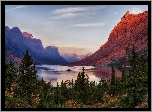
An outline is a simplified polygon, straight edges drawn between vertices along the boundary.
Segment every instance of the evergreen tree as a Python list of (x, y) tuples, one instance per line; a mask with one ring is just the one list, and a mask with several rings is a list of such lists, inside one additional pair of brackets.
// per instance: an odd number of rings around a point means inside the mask
[(17, 70), (14, 66), (12, 62), (12, 61), (7, 62), (5, 59), (5, 90), (9, 90), (11, 93), (10, 87), (11, 89), (12, 82), (13, 84), (16, 80), (17, 76)]
[(39, 92), (43, 92), (41, 93), (46, 94), (49, 92), (50, 92), (50, 83), (46, 83), (48, 82), (44, 81), (43, 76), (42, 78), (39, 82)]
[(63, 104), (65, 100), (64, 99), (64, 98), (61, 93), (61, 87), (59, 87), (58, 81), (57, 83), (57, 87), (54, 88), (54, 94), (53, 92), (52, 97), (53, 103), (54, 103), (56, 108), (58, 108), (58, 106)]
[(116, 81), (115, 71), (113, 66), (112, 65), (112, 70), (110, 84), (110, 94), (115, 95), (116, 93), (116, 84), (114, 83), (116, 83), (115, 79)]
[(145, 96), (148, 92), (148, 58), (147, 58), (144, 56), (138, 56), (138, 54), (139, 53), (135, 52), (135, 49), (133, 45), (132, 56), (130, 60), (129, 60), (131, 68), (129, 71), (129, 72), (126, 78), (127, 78), (126, 83), (126, 96), (122, 97), (121, 101), (122, 107), (129, 108), (133, 108), (138, 105), (142, 102), (144, 101), (145, 97)]
[(70, 80), (66, 80), (63, 84), (63, 80), (62, 79), (61, 86), (61, 93), (64, 98), (65, 102), (66, 101), (70, 99), (72, 99), (72, 85)]
[(125, 70), (125, 67), (122, 67), (122, 71), (121, 84), (121, 93), (125, 93), (127, 87), (126, 86), (127, 74)]
[[(93, 82), (93, 84), (91, 85), (93, 97), (93, 101), (91, 98), (92, 101), (92, 104), (96, 103), (101, 102), (103, 101), (102, 96), (105, 91), (106, 91), (107, 87), (108, 87), (105, 79), (102, 79), (98, 82), (100, 83), (96, 85), (94, 84), (96, 82)], [(90, 83), (91, 83), (91, 82), (90, 81)]]
[(31, 99), (33, 98), (32, 94), (38, 94), (38, 87), (37, 74), (36, 76), (37, 70), (35, 68), (35, 63), (34, 63), (32, 58), (29, 54), (27, 50), (26, 53), (25, 53), (23, 58), (19, 66), (19, 72), (17, 82), (19, 85), (16, 89), (16, 96), (19, 97), (23, 98), (24, 100), (30, 104), (31, 104)]
[(90, 89), (89, 84), (89, 76), (88, 78), (87, 73), (85, 76), (84, 68), (84, 66), (82, 70), (84, 70), (80, 73), (79, 71), (79, 73), (76, 80), (75, 81), (74, 89), (75, 93), (76, 94), (78, 98), (77, 101), (80, 102), (84, 102), (82, 103), (86, 104), (89, 97), (89, 93), (90, 94), (88, 90)]
[[(48, 97), (50, 97), (50, 83), (48, 83), (45, 81), (44, 80), (42, 76), (42, 78), (39, 82), (38, 80), (39, 84), (38, 83), (39, 89), (39, 91), (38, 89), (39, 93), (40, 99), (38, 106), (38, 108), (46, 108), (50, 106), (47, 104), (48, 99), (49, 101)], [(51, 99), (50, 98), (50, 100), (51, 100)]]

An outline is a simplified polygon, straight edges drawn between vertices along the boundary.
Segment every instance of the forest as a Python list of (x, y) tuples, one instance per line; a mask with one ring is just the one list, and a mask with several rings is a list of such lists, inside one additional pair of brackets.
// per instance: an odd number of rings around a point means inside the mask
[(148, 108), (148, 56), (142, 55), (138, 55), (133, 46), (132, 51), (132, 56), (128, 61), (130, 65), (129, 73), (125, 71), (125, 66), (121, 65), (123, 69), (122, 70), (122, 77), (115, 77), (115, 70), (113, 66), (111, 66), (111, 78), (107, 79), (101, 79), (98, 84), (94, 81), (89, 81), (89, 78), (87, 74), (85, 74), (85, 70), (86, 69), (82, 68), (82, 72), (79, 72), (76, 80), (72, 80), (62, 81), (60, 85), (57, 81), (57, 86), (55, 87), (52, 86), (51, 81), (49, 82), (44, 81), (42, 77), (41, 81), (37, 79), (38, 76), (36, 75), (37, 71), (35, 68), (36, 63), (34, 63), (31, 55), (26, 51), (22, 60), (19, 67), (15, 67), (11, 61), (5, 61), (5, 108)]

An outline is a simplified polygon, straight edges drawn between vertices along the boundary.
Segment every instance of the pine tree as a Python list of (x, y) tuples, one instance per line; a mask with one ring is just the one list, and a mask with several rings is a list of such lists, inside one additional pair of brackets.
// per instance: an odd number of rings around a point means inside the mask
[(84, 66), (82, 70), (83, 70), (80, 74), (80, 71), (79, 73), (76, 80), (75, 81), (74, 89), (75, 93), (76, 94), (78, 98), (78, 102), (84, 102), (82, 103), (86, 104), (89, 97), (89, 93), (90, 95), (89, 90), (90, 89), (89, 82), (89, 78), (86, 73), (86, 76), (85, 74), (84, 69), (85, 71)]
[(126, 83), (126, 96), (124, 97), (122, 97), (121, 101), (123, 105), (122, 106), (122, 107), (129, 108), (133, 108), (138, 105), (142, 102), (143, 102), (148, 91), (148, 59), (144, 56), (138, 56), (138, 54), (139, 53), (135, 52), (135, 49), (133, 45), (132, 56), (130, 60), (129, 60), (131, 68), (130, 69), (128, 74), (126, 78), (127, 78)]
[(126, 89), (126, 79), (127, 81), (126, 77), (127, 79), (127, 74), (125, 70), (125, 67), (122, 67), (122, 71), (121, 84), (121, 93), (125, 93)]
[[(40, 98), (38, 106), (38, 108), (45, 108), (49, 107), (48, 103), (47, 105), (48, 97), (51, 97), (49, 96), (50, 94), (50, 83), (46, 83), (46, 80), (45, 82), (42, 76), (42, 78), (39, 82), (38, 80), (39, 84), (38, 83), (39, 88), (39, 94)], [(51, 100), (51, 99), (50, 98), (50, 100)]]
[(11, 89), (12, 82), (13, 84), (16, 80), (17, 76), (17, 70), (14, 66), (12, 62), (12, 61), (7, 62), (5, 59), (5, 90), (9, 90), (11, 93), (10, 87)]
[(26, 53), (25, 53), (23, 58), (19, 66), (19, 72), (17, 82), (19, 85), (16, 89), (16, 96), (19, 97), (23, 98), (24, 100), (30, 104), (31, 104), (31, 99), (33, 98), (32, 94), (38, 94), (38, 85), (37, 74), (36, 76), (37, 70), (35, 69), (35, 65), (36, 65), (33, 61), (32, 57), (29, 54), (27, 50)]
[(44, 82), (43, 76), (42, 78), (39, 82), (39, 92), (44, 92), (42, 93), (47, 94), (49, 91), (50, 93), (50, 83), (48, 81), (48, 84), (45, 80)]
[(58, 108), (58, 106), (61, 106), (64, 102), (65, 101), (64, 98), (61, 93), (61, 87), (59, 87), (58, 81), (57, 83), (57, 87), (54, 88), (54, 92), (52, 96), (53, 102), (54, 103), (56, 108)]
[(114, 67), (112, 65), (112, 70), (110, 84), (110, 94), (115, 95), (116, 93), (116, 86), (115, 82), (116, 84), (116, 79)]

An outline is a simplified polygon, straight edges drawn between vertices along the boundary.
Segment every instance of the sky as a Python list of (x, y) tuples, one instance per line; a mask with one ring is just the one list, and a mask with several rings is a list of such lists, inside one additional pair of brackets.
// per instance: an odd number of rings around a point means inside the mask
[(102, 45), (107, 42), (110, 34), (114, 27), (115, 26), (120, 22), (121, 18), (128, 11), (132, 14), (136, 14), (141, 13), (145, 11), (148, 11), (148, 5), (6, 5), (5, 8), (5, 26), (8, 26), (9, 28), (18, 27), (21, 31), (22, 32), (27, 32), (33, 35), (33, 37), (41, 40), (44, 48), (48, 46), (54, 46), (58, 47), (58, 50), (61, 55), (66, 53), (70, 54), (75, 53), (78, 55), (81, 55), (89, 53), (93, 53), (97, 51), (100, 47)]

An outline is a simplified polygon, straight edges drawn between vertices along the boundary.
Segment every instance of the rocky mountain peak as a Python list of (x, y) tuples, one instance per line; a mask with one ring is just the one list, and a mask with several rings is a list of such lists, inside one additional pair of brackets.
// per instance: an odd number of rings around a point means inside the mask
[[(144, 23), (145, 22), (147, 26), (148, 22), (148, 17), (147, 19), (148, 15), (148, 12), (146, 11), (142, 13), (136, 14), (129, 14), (129, 11), (127, 11), (125, 15), (121, 18), (121, 20), (114, 28), (111, 32), (108, 39), (110, 42), (114, 42), (121, 38), (122, 38), (126, 37), (127, 34), (127, 37), (133, 35), (131, 34), (133, 33), (137, 33), (132, 30), (134, 30), (138, 28), (134, 26), (139, 26), (139, 24), (142, 24), (140, 25), (141, 27)], [(141, 23), (139, 23), (140, 21)], [(146, 20), (143, 20), (144, 19)]]
[(57, 50), (58, 52), (58, 47), (52, 46), (48, 46), (44, 49), (46, 49), (50, 50), (48, 49), (53, 50)]
[(58, 51), (58, 47), (52, 46), (47, 46), (45, 49), (45, 50), (49, 55), (54, 56), (60, 56), (59, 52)]
[(16, 31), (20, 31), (21, 30), (17, 27), (13, 27), (12, 30)]
[(124, 16), (127, 17), (129, 15), (129, 11), (128, 10)]
[(34, 39), (32, 35), (33, 34), (26, 33), (28, 32), (23, 32), (23, 34), (22, 32), (23, 36), (29, 38)]
[[(19, 59), (23, 57), (23, 52), (24, 54), (26, 50), (28, 50), (30, 55), (32, 55), (32, 57), (37, 64), (59, 64), (66, 63), (65, 59), (59, 55), (58, 48), (54, 46), (49, 46), (44, 49), (44, 48), (40, 39), (33, 38), (32, 34), (25, 32), (22, 33), (18, 27), (14, 27), (11, 29), (8, 28), (10, 27), (5, 27), (5, 53), (9, 55), (6, 56), (7, 59), (10, 59), (16, 63), (17, 62), (18, 64), (18, 61), (14, 59), (16, 58), (20, 58)], [(12, 56), (12, 58), (9, 58), (9, 56)], [(9, 30), (10, 30), (8, 34), (7, 31)]]
[(100, 47), (100, 49), (93, 54), (87, 58), (80, 61), (81, 62), (70, 63), (73, 65), (96, 65), (105, 64), (112, 61), (112, 60), (116, 60), (125, 56), (130, 56), (130, 52), (132, 48), (133, 44), (134, 45), (137, 52), (143, 52), (147, 51), (148, 46), (148, 11), (142, 12), (144, 13), (134, 14), (130, 14), (128, 10), (125, 15), (121, 18), (121, 20), (114, 28), (111, 32), (109, 36), (108, 40), (104, 45)]

